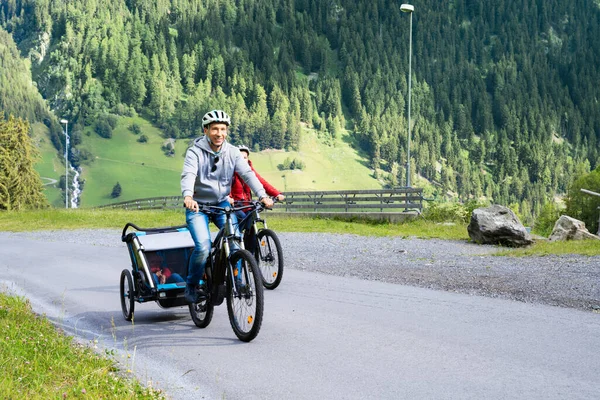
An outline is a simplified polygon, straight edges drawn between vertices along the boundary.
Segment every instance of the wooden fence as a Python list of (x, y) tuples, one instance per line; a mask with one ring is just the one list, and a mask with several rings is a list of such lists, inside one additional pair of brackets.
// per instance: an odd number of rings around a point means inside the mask
[[(296, 215), (336, 217), (363, 217), (371, 219), (380, 219), (395, 222), (419, 215), (423, 207), (423, 190), (419, 188), (397, 188), (395, 189), (365, 190), (320, 191), (285, 192), (286, 198), (284, 202), (275, 204), (273, 211), (276, 212)], [(164, 196), (159, 197), (139, 199), (101, 206), (100, 208), (118, 208), (130, 210), (165, 209), (183, 209), (181, 196)]]
[(138, 210), (161, 209), (181, 209), (183, 212), (183, 200), (181, 196), (164, 196), (162, 197), (158, 197), (138, 199), (122, 202), (109, 204), (97, 207), (100, 208), (114, 208), (130, 210)]

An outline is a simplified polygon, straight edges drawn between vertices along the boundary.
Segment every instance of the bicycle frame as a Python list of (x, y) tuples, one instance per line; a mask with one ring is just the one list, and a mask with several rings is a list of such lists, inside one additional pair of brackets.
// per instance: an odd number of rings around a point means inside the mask
[[(248, 213), (244, 219), (238, 222), (238, 226), (245, 226), (248, 221), (252, 221), (251, 229), (255, 235), (262, 229), (268, 229), (267, 223), (265, 219), (261, 218), (260, 213), (262, 211), (265, 209), (264, 205), (258, 201), (248, 201), (244, 202), (239, 202), (244, 205), (237, 208), (242, 210), (253, 207), (253, 210)], [(259, 229), (256, 223), (261, 223), (263, 226)], [(277, 197), (272, 197), (273, 201), (277, 202)]]
[[(223, 298), (218, 294), (218, 287), (226, 282), (227, 271), (231, 281), (232, 286), (235, 295), (238, 295), (237, 288), (234, 282), (234, 275), (233, 266), (227, 261), (230, 259), (232, 246), (231, 242), (234, 240), (238, 241), (239, 249), (245, 250), (243, 239), (241, 236), (237, 236), (231, 215), (236, 211), (246, 209), (250, 206), (246, 205), (239, 207), (220, 207), (207, 205), (203, 205), (200, 209), (202, 211), (214, 212), (215, 211), (226, 214), (226, 223), (218, 232), (212, 244), (211, 252), (209, 259), (213, 269), (213, 276), (211, 277), (213, 285), (213, 290), (217, 290), (215, 293), (218, 299), (215, 304), (220, 304)], [(248, 279), (248, 275), (244, 278)]]

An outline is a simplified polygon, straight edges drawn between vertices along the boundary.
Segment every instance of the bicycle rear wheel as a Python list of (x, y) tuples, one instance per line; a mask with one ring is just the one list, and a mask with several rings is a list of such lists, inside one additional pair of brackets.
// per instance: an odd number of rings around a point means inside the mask
[(204, 299), (197, 303), (192, 303), (188, 304), (191, 317), (195, 325), (199, 328), (206, 328), (211, 322), (213, 315), (214, 309), (214, 305), (212, 301), (212, 286), (211, 269), (208, 264), (206, 267), (206, 272), (205, 276), (207, 287), (208, 296)]
[(191, 303), (188, 305), (189, 307), (190, 314), (195, 325), (199, 328), (206, 328), (211, 322), (214, 310), (214, 307), (212, 303), (211, 304), (208, 298), (196, 303)]
[(241, 341), (248, 342), (254, 339), (259, 332), (262, 324), (264, 302), (262, 280), (259, 269), (253, 256), (247, 250), (238, 250), (229, 257), (229, 262), (232, 270), (236, 269), (239, 265), (240, 269), (235, 277), (227, 276), (227, 306), (230, 322), (233, 330), (236, 335)]
[(264, 287), (270, 290), (272, 290), (279, 286), (283, 275), (284, 262), (282, 248), (276, 233), (269, 229), (261, 229), (257, 236), (258, 245), (255, 251), (255, 255), (258, 261)]

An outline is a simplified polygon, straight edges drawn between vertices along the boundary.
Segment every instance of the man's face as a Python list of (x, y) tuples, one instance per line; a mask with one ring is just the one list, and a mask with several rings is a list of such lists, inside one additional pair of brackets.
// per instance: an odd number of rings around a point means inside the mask
[(240, 151), (240, 152), (242, 156), (245, 160), (248, 160), (248, 156), (249, 156), (247, 152), (243, 151)]
[(210, 141), (212, 145), (218, 148), (222, 145), (227, 136), (228, 132), (228, 128), (227, 124), (223, 123), (213, 123), (204, 129), (204, 131)]

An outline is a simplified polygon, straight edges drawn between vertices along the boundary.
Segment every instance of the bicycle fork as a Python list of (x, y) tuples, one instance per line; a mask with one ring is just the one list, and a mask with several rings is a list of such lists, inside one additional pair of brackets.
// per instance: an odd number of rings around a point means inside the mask
[[(249, 279), (248, 272), (245, 268), (242, 268), (242, 259), (238, 261), (238, 265), (233, 265), (231, 258), (231, 256), (236, 252), (231, 250), (232, 246), (230, 243), (231, 237), (227, 238), (223, 238), (223, 259), (225, 263), (226, 261), (226, 266), (232, 289), (234, 296), (239, 296), (239, 291), (236, 282), (237, 275), (243, 273), (246, 282), (249, 283)], [(238, 241), (239, 246), (239, 250), (244, 250), (244, 245), (242, 240)], [(242, 281), (241, 276), (238, 281)]]

